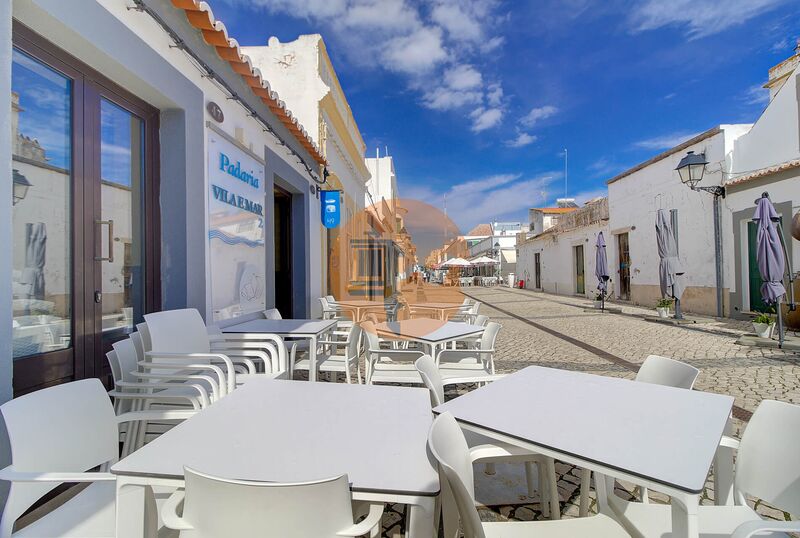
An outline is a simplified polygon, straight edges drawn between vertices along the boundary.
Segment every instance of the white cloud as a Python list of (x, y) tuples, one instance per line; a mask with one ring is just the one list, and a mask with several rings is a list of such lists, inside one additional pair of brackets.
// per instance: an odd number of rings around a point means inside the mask
[(757, 84), (748, 88), (743, 94), (742, 98), (747, 104), (756, 105), (766, 105), (769, 101), (769, 91), (761, 84)]
[[(350, 65), (362, 70), (380, 69), (395, 73), (404, 78), (409, 88), (420, 93), (422, 106), (441, 111), (458, 111), (472, 120), (473, 131), (479, 132), (497, 124), (503, 115), (503, 94), (501, 81), (486, 82), (487, 55), (500, 48), (504, 42), (503, 36), (493, 35), (504, 18), (497, 15), (500, 0), (434, 0), (424, 3), (407, 0), (223, 0), (232, 4), (263, 8), (270, 12), (308, 20), (321, 31)], [(482, 109), (476, 116), (475, 109)]]
[(672, 148), (697, 136), (701, 133), (698, 132), (675, 132), (642, 140), (634, 143), (634, 147), (637, 148), (651, 150), (663, 150)]
[(541, 107), (535, 107), (527, 114), (520, 119), (520, 124), (526, 127), (530, 128), (540, 121), (546, 119), (555, 115), (559, 110), (555, 107), (550, 105), (546, 105)]
[(689, 39), (697, 39), (712, 35), (744, 22), (776, 7), (788, 0), (728, 0), (724, 1), (714, 0), (646, 0), (633, 5), (629, 18), (630, 30), (635, 33), (669, 26), (684, 32)]
[(406, 187), (407, 198), (427, 201), (437, 207), (441, 207), (445, 196), (447, 201), (447, 213), (455, 222), (462, 232), (466, 232), (478, 224), (488, 222), (494, 219), (519, 218), (519, 214), (536, 205), (544, 202), (548, 185), (562, 177), (558, 171), (525, 178), (520, 174), (499, 174), (463, 182), (452, 186), (444, 191), (437, 191), (426, 185)]
[(536, 141), (538, 137), (525, 132), (519, 132), (515, 138), (504, 141), (508, 147), (517, 148), (526, 146)]
[(474, 110), (470, 115), (473, 120), (471, 131), (478, 133), (496, 126), (501, 122), (503, 115), (503, 110), (500, 108), (483, 108), (481, 107)]

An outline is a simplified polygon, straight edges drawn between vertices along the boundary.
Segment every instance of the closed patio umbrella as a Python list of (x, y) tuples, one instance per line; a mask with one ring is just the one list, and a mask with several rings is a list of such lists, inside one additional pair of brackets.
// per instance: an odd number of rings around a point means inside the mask
[(596, 244), (596, 261), (595, 274), (598, 279), (598, 284), (597, 288), (601, 294), (601, 310), (604, 310), (604, 301), (607, 291), (607, 283), (610, 278), (608, 274), (606, 245), (602, 231), (599, 232)]
[(685, 286), (682, 276), (685, 272), (678, 256), (677, 244), (670, 220), (665, 210), (660, 209), (657, 211), (656, 228), (657, 247), (660, 260), (659, 267), (659, 278), (662, 297), (672, 296), (676, 302), (675, 318), (679, 319), (682, 317), (680, 313), (680, 302)]
[(26, 234), (25, 267), (22, 280), (29, 285), (29, 294), (28, 299), (32, 299), (43, 300), (45, 295), (44, 268), (45, 264), (46, 244), (47, 237), (45, 224), (41, 222), (37, 223), (26, 223)]
[(768, 304), (774, 304), (777, 310), (779, 342), (782, 346), (783, 340), (782, 314), (779, 300), (787, 293), (783, 283), (783, 277), (786, 266), (783, 247), (776, 225), (779, 219), (777, 212), (765, 192), (756, 202), (756, 207), (753, 219), (758, 225), (756, 244), (756, 259), (762, 281), (760, 291), (763, 301)]

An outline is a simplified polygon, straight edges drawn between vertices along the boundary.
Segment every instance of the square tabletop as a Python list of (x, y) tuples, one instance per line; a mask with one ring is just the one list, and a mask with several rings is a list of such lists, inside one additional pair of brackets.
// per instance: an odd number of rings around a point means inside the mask
[(531, 366), (436, 407), (435, 413), (451, 412), (459, 422), (519, 439), (568, 456), (573, 456), (691, 493), (701, 492), (735, 400), (729, 396), (549, 368)]
[(462, 303), (431, 302), (425, 302), (423, 303), (409, 303), (409, 307), (422, 309), (426, 308), (431, 309), (458, 309), (464, 306), (469, 306)]
[(317, 335), (335, 327), (337, 323), (335, 320), (303, 319), (280, 319), (276, 320), (266, 319), (254, 319), (251, 320), (221, 328), (222, 333), (265, 333), (283, 335), (305, 335), (310, 336)]
[(459, 322), (444, 322), (428, 319), (409, 319), (400, 321), (379, 323), (375, 327), (378, 334), (383, 337), (408, 338), (430, 344), (436, 344), (483, 333), (486, 327)]
[(251, 381), (112, 466), (111, 473), (121, 475), (182, 480), (184, 465), (205, 473), (232, 479), (277, 482), (302, 482), (347, 474), (353, 491), (434, 496), (439, 492), (438, 473), (427, 451), (427, 436), (432, 420), (428, 390), (419, 388), (264, 380)]

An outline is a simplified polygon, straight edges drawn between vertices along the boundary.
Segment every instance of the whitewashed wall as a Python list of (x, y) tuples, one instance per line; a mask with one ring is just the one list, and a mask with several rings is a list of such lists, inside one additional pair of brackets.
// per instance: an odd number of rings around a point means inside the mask
[[(722, 125), (722, 131), (678, 152), (672, 154), (608, 185), (609, 194), (610, 234), (607, 238), (609, 262), (615, 291), (619, 293), (619, 254), (615, 234), (627, 232), (629, 236), (631, 267), (631, 301), (649, 307), (660, 294), (658, 272), (659, 260), (655, 237), (656, 213), (658, 209), (678, 209), (679, 256), (685, 266), (687, 291), (683, 299), (685, 308), (690, 311), (712, 314), (716, 311), (716, 293), (713, 215), (713, 196), (708, 193), (693, 191), (681, 182), (675, 168), (688, 151), (705, 154), (709, 164), (701, 185), (721, 185), (727, 155), (726, 138), (731, 141), (749, 127)], [(723, 251), (730, 251), (732, 237), (729, 219), (722, 204)], [(724, 264), (724, 289), (734, 285), (731, 268)]]
[[(609, 238), (609, 228), (607, 223), (597, 223), (556, 234), (547, 234), (518, 245), (517, 269), (516, 279), (525, 279), (525, 289), (535, 289), (535, 253), (540, 253), (541, 278), (542, 291), (566, 295), (576, 295), (575, 245), (583, 245), (584, 259), (585, 297), (592, 297), (597, 285), (595, 274), (596, 244), (598, 234), (602, 231), (608, 244)], [(609, 259), (609, 270), (613, 267)]]

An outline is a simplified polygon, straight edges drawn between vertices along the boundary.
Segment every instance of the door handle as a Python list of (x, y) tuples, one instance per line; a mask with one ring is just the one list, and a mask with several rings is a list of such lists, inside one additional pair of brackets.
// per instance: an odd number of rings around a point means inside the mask
[(95, 220), (95, 224), (99, 226), (106, 225), (108, 226), (108, 257), (99, 256), (95, 256), (95, 261), (107, 261), (111, 263), (114, 261), (113, 244), (114, 238), (113, 240), (114, 220)]

